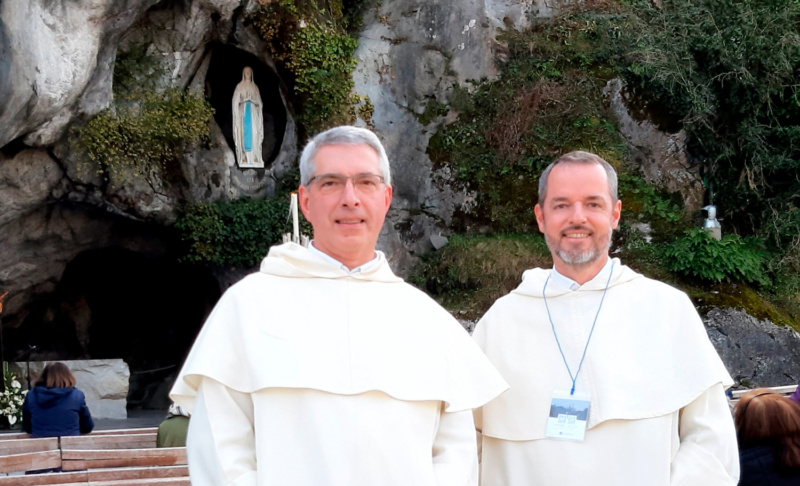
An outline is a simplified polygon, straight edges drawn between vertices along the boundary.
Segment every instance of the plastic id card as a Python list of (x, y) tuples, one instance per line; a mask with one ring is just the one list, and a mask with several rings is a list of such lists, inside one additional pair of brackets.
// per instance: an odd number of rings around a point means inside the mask
[(590, 408), (590, 394), (586, 392), (576, 392), (572, 395), (566, 390), (555, 390), (553, 394), (545, 433), (546, 437), (555, 439), (579, 441), (584, 440)]

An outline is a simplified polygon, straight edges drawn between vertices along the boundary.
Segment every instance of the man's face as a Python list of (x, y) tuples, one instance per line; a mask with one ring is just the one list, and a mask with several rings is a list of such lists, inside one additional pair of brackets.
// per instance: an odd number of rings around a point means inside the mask
[(354, 179), (347, 179), (338, 191), (322, 187), (320, 176), (338, 176), (349, 177), (361, 175), (380, 175), (377, 152), (367, 145), (328, 145), (318, 150), (314, 158), (315, 166), (314, 179), (306, 186), (301, 186), (298, 191), (300, 208), (314, 230), (314, 247), (338, 260), (350, 268), (354, 268), (374, 258), (374, 248), (392, 199), (392, 187), (380, 183), (374, 190), (363, 184), (354, 184)]
[(554, 260), (558, 259), (569, 267), (588, 267), (600, 261), (609, 251), (612, 230), (618, 227), (621, 209), (621, 201), (612, 202), (608, 186), (607, 174), (600, 164), (563, 163), (554, 167), (548, 177), (545, 199), (542, 205), (537, 204), (534, 209), (540, 231), (544, 234), (548, 247), (553, 255)]

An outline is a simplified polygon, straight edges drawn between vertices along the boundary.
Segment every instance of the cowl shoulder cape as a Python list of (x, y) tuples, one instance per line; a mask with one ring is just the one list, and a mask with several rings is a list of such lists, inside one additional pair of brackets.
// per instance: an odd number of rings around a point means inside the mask
[[(574, 341), (579, 343), (573, 353), (565, 349), (566, 357), (574, 374), (598, 304), (608, 281), (608, 289), (575, 389), (591, 392), (591, 408), (587, 425), (590, 429), (608, 420), (629, 420), (651, 418), (669, 414), (686, 406), (715, 384), (732, 385), (732, 380), (708, 338), (703, 323), (686, 294), (665, 284), (642, 276), (615, 259), (611, 278), (598, 276), (575, 292), (560, 286), (551, 278), (546, 285), (546, 297), (551, 309), (558, 307), (572, 313), (576, 321), (562, 323), (562, 330), (581, 329)], [(534, 269), (525, 272), (519, 287), (496, 302), (476, 327), (473, 337), (510, 385), (509, 390), (483, 407), (483, 434), (508, 440), (532, 440), (544, 438), (553, 390), (570, 390), (571, 381), (556, 343), (542, 296), (543, 287), (552, 270)], [(563, 347), (568, 338), (559, 334)]]
[(223, 295), (200, 332), (171, 392), (173, 401), (191, 411), (201, 377), (208, 377), (240, 392), (250, 393), (269, 388), (306, 388), (344, 395), (353, 395), (375, 390), (405, 401), (443, 401), (449, 413), (479, 407), (505, 390), (508, 386), (460, 324), (447, 312), (426, 295), (393, 274), (382, 252), (376, 252), (380, 261), (365, 272), (350, 275), (299, 245), (289, 243), (271, 248), (260, 269), (233, 286)]

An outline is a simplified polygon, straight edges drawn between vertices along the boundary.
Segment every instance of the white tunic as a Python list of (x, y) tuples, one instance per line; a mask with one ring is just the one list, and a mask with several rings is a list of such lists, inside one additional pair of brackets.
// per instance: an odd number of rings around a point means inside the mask
[(259, 273), (247, 277), (226, 292), (204, 326), (171, 393), (172, 399), (193, 412), (187, 442), (192, 486), (221, 485), (365, 486), (370, 485), (471, 485), (477, 483), (477, 460), (471, 409), (485, 403), (508, 387), (460, 325), (431, 299), (393, 275), (381, 253), (378, 264), (352, 275), (292, 243), (272, 248)]
[[(553, 390), (569, 390), (572, 383), (556, 342), (541, 294), (550, 271), (537, 269), (525, 272), (522, 283), (515, 291), (497, 301), (477, 325), (474, 337), (512, 388), (475, 413), (476, 425), (482, 432), (481, 486), (576, 485), (735, 485), (739, 475), (735, 430), (723, 391), (732, 381), (709, 340), (691, 301), (681, 292), (633, 272), (615, 259), (613, 274), (576, 385), (576, 390), (591, 393), (591, 408), (584, 442), (565, 441), (544, 437)], [(574, 376), (589, 335), (609, 274), (602, 273), (573, 292), (552, 278), (547, 284), (547, 304), (566, 359)]]

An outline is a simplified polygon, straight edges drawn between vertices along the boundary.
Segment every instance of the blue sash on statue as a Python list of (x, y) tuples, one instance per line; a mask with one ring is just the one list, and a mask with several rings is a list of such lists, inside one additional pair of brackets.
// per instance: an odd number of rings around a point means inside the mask
[(245, 108), (243, 124), (244, 126), (243, 135), (243, 139), (244, 151), (248, 152), (252, 150), (252, 123), (251, 106), (251, 102), (247, 101), (245, 104)]

